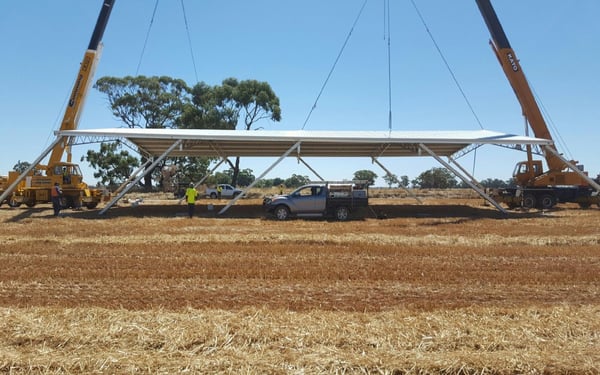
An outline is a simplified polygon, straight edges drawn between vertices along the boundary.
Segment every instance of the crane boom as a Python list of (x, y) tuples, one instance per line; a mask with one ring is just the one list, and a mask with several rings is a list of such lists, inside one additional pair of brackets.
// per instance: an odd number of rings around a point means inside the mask
[[(109, 19), (115, 0), (104, 0), (93, 32), (87, 49), (85, 53), (67, 104), (61, 125), (60, 130), (73, 130), (77, 128), (87, 94), (89, 90), (101, 50), (101, 41)], [(48, 165), (51, 166), (60, 162), (65, 151), (68, 146), (61, 142), (53, 149), (49, 159)], [(68, 161), (71, 161), (70, 151), (68, 153)]]
[[(545, 209), (553, 208), (557, 203), (568, 202), (578, 203), (582, 207), (586, 208), (595, 203), (600, 206), (599, 184), (588, 177), (582, 166), (577, 166), (577, 162), (564, 159), (558, 152), (553, 144), (545, 147), (544, 152), (548, 170), (543, 170), (542, 161), (533, 159), (531, 146), (526, 146), (527, 160), (517, 164), (513, 176), (517, 186), (501, 189), (497, 193), (495, 198), (505, 203), (510, 207), (540, 208)], [(517, 57), (489, 0), (475, 0), (491, 35), (490, 44), (519, 102), (528, 125), (533, 131), (536, 137), (552, 140), (552, 137)]]
[[(476, 0), (477, 4), (489, 31), (492, 39), (490, 43), (517, 98), (520, 104), (525, 117), (536, 137), (551, 140), (553, 139), (548, 128), (545, 120), (535, 99), (519, 61), (506, 35), (494, 9), (491, 4), (490, 0)], [(562, 171), (568, 166), (552, 153), (546, 153), (546, 160), (550, 171)]]

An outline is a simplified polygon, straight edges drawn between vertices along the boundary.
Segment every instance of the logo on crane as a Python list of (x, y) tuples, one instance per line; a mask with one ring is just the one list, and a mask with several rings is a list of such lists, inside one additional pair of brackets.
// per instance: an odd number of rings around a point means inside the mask
[(517, 60), (511, 52), (510, 52), (508, 53), (507, 54), (508, 62), (510, 63), (511, 67), (514, 72), (517, 72), (519, 69), (518, 65)]
[(78, 96), (83, 82), (85, 78), (83, 72), (87, 72), (89, 70), (91, 63), (91, 57), (86, 54), (83, 62), (75, 84), (70, 98), (68, 104), (71, 108), (75, 105), (77, 97)]

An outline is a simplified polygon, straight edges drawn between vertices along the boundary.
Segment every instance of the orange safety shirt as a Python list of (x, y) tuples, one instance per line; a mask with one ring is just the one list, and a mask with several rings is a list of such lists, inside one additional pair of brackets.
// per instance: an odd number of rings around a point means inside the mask
[(56, 186), (54, 186), (51, 191), (51, 197), (59, 197), (61, 192), (60, 189), (60, 187)]

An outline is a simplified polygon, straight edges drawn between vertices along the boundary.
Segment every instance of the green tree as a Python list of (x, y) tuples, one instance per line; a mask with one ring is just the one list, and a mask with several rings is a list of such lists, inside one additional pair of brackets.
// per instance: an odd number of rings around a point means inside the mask
[(404, 175), (400, 177), (399, 187), (400, 186), (407, 188), (409, 185), (409, 180), (408, 176)]
[[(157, 77), (135, 76), (137, 77), (128, 76), (123, 78), (113, 77), (103, 77), (98, 80), (94, 87), (107, 96), (110, 107), (114, 116), (131, 128), (172, 128), (178, 126), (184, 109), (184, 104), (189, 101), (189, 88), (185, 81), (165, 76)], [(146, 175), (144, 182), (145, 190), (152, 190), (152, 176), (159, 177), (161, 172), (153, 171)], [(164, 161), (163, 165), (159, 166), (158, 170), (164, 166)]]
[(420, 188), (439, 188), (443, 189), (450, 188), (455, 188), (458, 184), (454, 176), (451, 172), (444, 168), (433, 168), (420, 174), (416, 179), (412, 181), (413, 186)]
[[(267, 82), (261, 82), (254, 80), (239, 81), (235, 78), (229, 78), (222, 81), (220, 86), (211, 87), (202, 82), (194, 86), (191, 91), (192, 95), (191, 103), (186, 106), (182, 119), (184, 126), (190, 128), (235, 129), (240, 125), (246, 130), (251, 130), (256, 123), (263, 119), (269, 119), (277, 122), (281, 120), (281, 111), (279, 99)], [(240, 170), (240, 158), (236, 157), (234, 162), (227, 161), (233, 171), (231, 183), (235, 185), (239, 184), (238, 177)]]
[(23, 173), (25, 170), (31, 166), (31, 163), (24, 161), (18, 160), (18, 162), (13, 166), (13, 170), (19, 173)]
[(400, 182), (396, 174), (387, 174), (387, 172), (385, 176), (382, 177), (390, 189), (394, 184), (396, 185), (400, 185)]
[(285, 180), (284, 183), (285, 186), (291, 188), (295, 188), (309, 183), (310, 179), (306, 176), (296, 175), (297, 174), (292, 174), (292, 176)]
[(359, 170), (354, 173), (354, 180), (359, 180), (368, 181), (368, 185), (373, 185), (378, 177), (376, 173), (370, 170)]
[[(236, 187), (237, 186), (247, 186), (251, 184), (256, 179), (254, 175), (253, 174), (253, 170), (248, 168), (240, 171), (239, 170)], [(233, 181), (232, 177), (234, 173), (233, 169), (230, 169), (225, 172), (232, 178), (232, 182)]]
[(488, 178), (486, 179), (481, 181), (480, 183), (483, 187), (488, 188), (505, 188), (509, 186), (509, 181), (505, 181), (495, 178)]
[(207, 174), (210, 161), (208, 158), (200, 157), (179, 157), (175, 158), (169, 158), (170, 165), (175, 167), (175, 173), (171, 182), (175, 186), (179, 184), (187, 184), (198, 181)]
[(217, 184), (231, 184), (231, 177), (228, 173), (224, 172), (216, 172), (213, 177), (214, 177), (214, 183)]
[(130, 154), (125, 150), (120, 150), (121, 146), (120, 142), (106, 143), (101, 143), (99, 151), (88, 150), (87, 155), (81, 157), (81, 161), (86, 160), (94, 170), (95, 168), (94, 177), (100, 180), (103, 185), (110, 186), (117, 186), (124, 182), (131, 174), (134, 168), (139, 166), (139, 160)]

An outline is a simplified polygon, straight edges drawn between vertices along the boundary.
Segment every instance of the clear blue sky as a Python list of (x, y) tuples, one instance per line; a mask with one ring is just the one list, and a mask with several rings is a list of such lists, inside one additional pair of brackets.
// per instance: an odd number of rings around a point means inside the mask
[[(283, 120), (279, 123), (265, 121), (259, 125), (266, 129), (300, 130), (364, 0), (312, 0), (296, 1), (274, 0), (184, 0), (198, 79), (214, 86), (227, 77), (268, 81), (281, 100)], [(1, 115), (0, 174), (5, 175), (17, 161), (32, 161), (50, 143), (62, 117), (65, 104), (99, 12), (102, 0), (18, 1), (0, 0), (0, 111)], [(593, 177), (600, 172), (599, 144), (600, 94), (599, 52), (600, 38), (600, 1), (497, 0), (492, 2), (527, 76), (549, 116), (569, 150), (559, 144), (559, 150), (583, 163)], [(480, 128), (439, 56), (410, 0), (391, 0), (392, 129), (396, 130), (471, 130)], [(489, 35), (474, 0), (414, 0), (485, 129), (523, 135), (523, 121), (518, 103), (488, 43)], [(305, 130), (388, 130), (388, 72), (383, 0), (369, 0)], [(103, 40), (104, 49), (95, 77), (135, 75), (155, 0), (117, 0)], [(196, 81), (180, 0), (160, 0), (139, 73), (145, 75), (165, 75), (180, 78), (193, 85)], [(525, 158), (523, 153), (486, 146), (458, 161), (478, 178), (509, 178), (515, 163)], [(366, 159), (306, 159), (325, 179), (349, 179), (357, 169), (371, 169), (381, 176), (385, 173)], [(119, 127), (123, 125), (111, 115), (106, 99), (92, 88), (80, 124), (81, 129)], [(414, 179), (421, 172), (438, 165), (432, 158), (381, 159), (393, 173)], [(278, 166), (269, 176), (289, 177), (293, 172), (315, 178), (306, 167), (291, 159)], [(258, 176), (274, 159), (242, 159), (242, 168), (251, 168)], [(73, 159), (78, 162), (87, 149), (96, 146), (77, 146)], [(86, 162), (80, 162), (88, 181), (95, 182)]]

